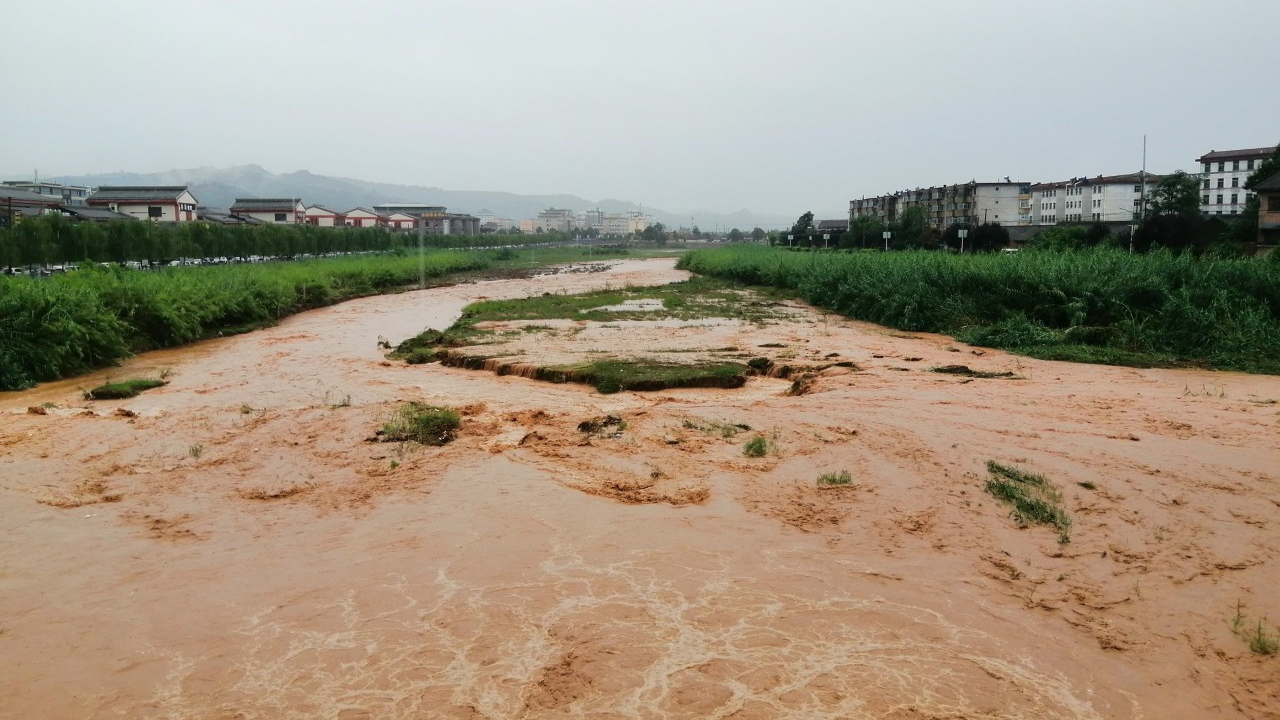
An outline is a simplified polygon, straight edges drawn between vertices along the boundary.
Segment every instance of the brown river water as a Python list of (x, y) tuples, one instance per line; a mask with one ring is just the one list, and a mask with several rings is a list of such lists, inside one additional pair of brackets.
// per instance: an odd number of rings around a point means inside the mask
[[(480, 371), (387, 362), (376, 343), (448, 326), (473, 300), (662, 283), (685, 278), (669, 259), (611, 262), (608, 271), (486, 282), (363, 299), (295, 316), (268, 330), (140, 356), (117, 368), (0, 398), (0, 718), (949, 718), (1274, 718), (1280, 716), (1280, 657), (1254, 654), (1243, 637), (1262, 619), (1274, 634), (1280, 607), (1280, 378), (1194, 371), (1144, 370), (1035, 361), (932, 336), (899, 333), (788, 303), (791, 318), (762, 325), (702, 324), (592, 326), (545, 342), (549, 357), (586, 352), (634, 355), (658, 348), (782, 345), (797, 362), (837, 353), (859, 367), (823, 370), (804, 395), (788, 396), (788, 380), (758, 376), (739, 389), (614, 394)], [(1020, 528), (983, 488), (992, 459), (1042, 472), (1059, 488), (1074, 522), (1068, 544), (1047, 527)], [(457, 441), (438, 449), (366, 441), (405, 399), (462, 407), (466, 418)], [(165, 370), (171, 384), (125, 401), (84, 402), (82, 388)], [(1013, 379), (962, 378), (927, 372), (946, 363), (1018, 375)], [(623, 430), (584, 434), (577, 423), (610, 413), (626, 421)], [(768, 457), (745, 457), (742, 443), (760, 433), (772, 442)], [(843, 469), (851, 485), (819, 489), (817, 475)]]

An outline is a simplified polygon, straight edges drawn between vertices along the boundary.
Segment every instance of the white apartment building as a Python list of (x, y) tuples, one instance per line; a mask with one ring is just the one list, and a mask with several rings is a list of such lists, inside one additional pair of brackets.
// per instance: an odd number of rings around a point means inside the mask
[(1242, 186), (1259, 163), (1271, 155), (1275, 146), (1259, 148), (1209, 152), (1197, 159), (1202, 169), (1201, 212), (1205, 214), (1232, 215), (1242, 212), (1247, 199), (1253, 195)]
[(643, 231), (653, 224), (653, 218), (637, 211), (623, 213), (602, 214), (602, 220), (601, 233), (605, 235), (616, 235), (620, 236), (631, 235)]
[(932, 227), (940, 231), (953, 224), (974, 225), (985, 223), (999, 223), (1008, 227), (1031, 224), (1030, 184), (1008, 181), (1004, 182), (982, 183), (972, 181), (968, 183), (907, 190), (881, 196), (850, 201), (850, 220), (867, 215), (876, 216), (884, 222), (894, 222), (910, 207), (923, 207)]
[[(1062, 222), (1130, 222), (1141, 213), (1144, 191), (1144, 177), (1141, 172), (1124, 175), (1073, 178), (1066, 181), (1035, 184), (1031, 186), (1031, 225), (1052, 225)], [(1145, 174), (1145, 193), (1149, 194), (1162, 177), (1150, 174)]]
[(539, 227), (543, 232), (570, 232), (575, 225), (575, 213), (571, 210), (565, 209), (550, 208), (540, 212), (533, 225), (535, 233)]

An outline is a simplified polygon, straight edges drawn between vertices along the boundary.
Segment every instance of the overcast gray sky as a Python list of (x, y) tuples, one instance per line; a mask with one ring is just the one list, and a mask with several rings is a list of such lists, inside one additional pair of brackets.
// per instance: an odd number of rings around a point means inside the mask
[(257, 163), (276, 173), (294, 170), (452, 189), (577, 194), (592, 199), (619, 198), (671, 210), (791, 212), (843, 210), (851, 198), (922, 185), (1011, 177), (1031, 181), (1137, 170), (1146, 132), (1150, 171), (1194, 170), (1194, 159), (1205, 151), (1280, 143), (1280, 92), (1276, 84), (1280, 0), (1079, 0), (1046, 4), (1037, 0), (787, 0), (366, 0), (359, 2), (260, 0), (64, 0), (4, 3), (0, 127), (0, 172), (24, 176), (167, 169)]

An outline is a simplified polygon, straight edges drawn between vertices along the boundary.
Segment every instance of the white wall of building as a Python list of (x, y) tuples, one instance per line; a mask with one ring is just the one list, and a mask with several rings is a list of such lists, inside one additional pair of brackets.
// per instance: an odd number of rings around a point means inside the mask
[(1209, 162), (1201, 165), (1202, 174), (1201, 185), (1201, 212), (1206, 214), (1225, 215), (1241, 214), (1248, 199), (1254, 194), (1244, 188), (1245, 182), (1265, 156), (1261, 158), (1243, 158)]

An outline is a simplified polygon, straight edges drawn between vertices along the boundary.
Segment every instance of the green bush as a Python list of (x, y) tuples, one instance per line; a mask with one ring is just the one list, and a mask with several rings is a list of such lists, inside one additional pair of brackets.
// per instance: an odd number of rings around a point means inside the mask
[(450, 408), (415, 402), (409, 402), (399, 408), (395, 416), (383, 426), (381, 436), (386, 441), (413, 441), (424, 445), (437, 446), (443, 445), (454, 439), (457, 430), (461, 424), (461, 416), (457, 411)]
[(22, 277), (0, 278), (0, 390), (20, 389), (108, 365), (142, 350), (170, 347), (221, 334), (235, 333), (271, 324), (288, 315), (348, 299), (417, 284), (421, 273), (430, 278), (487, 267), (490, 261), (481, 254), (442, 251), (428, 254), (421, 266), (417, 257), (376, 256), (275, 264), (172, 268), (154, 272), (95, 268), (39, 280)]
[(741, 283), (778, 287), (823, 308), (851, 317), (905, 330), (948, 334), (968, 342), (1043, 357), (1141, 365), (1199, 364), (1216, 368), (1280, 374), (1280, 277), (1275, 263), (1234, 257), (1202, 259), (1161, 250), (1140, 256), (1103, 246), (1088, 250), (956, 255), (932, 252), (799, 254), (780, 249), (740, 246), (693, 251), (680, 259), (680, 268)]

